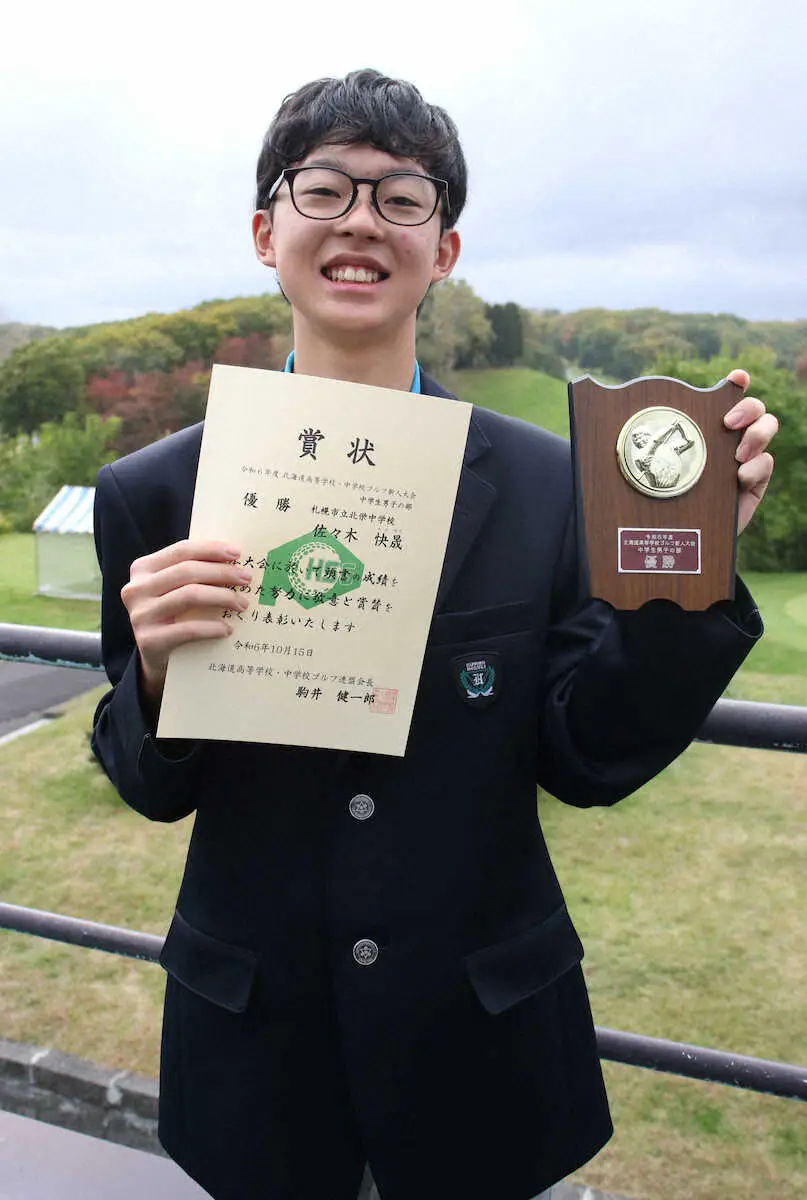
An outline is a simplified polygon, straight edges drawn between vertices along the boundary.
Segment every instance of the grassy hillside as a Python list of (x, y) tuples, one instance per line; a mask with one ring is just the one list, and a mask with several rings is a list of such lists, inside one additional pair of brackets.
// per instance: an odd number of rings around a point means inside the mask
[(6, 358), (15, 349), (33, 340), (40, 339), (56, 332), (55, 328), (36, 325), (29, 325), (17, 323), (0, 324), (0, 361)]
[(528, 369), (510, 368), (509, 369), (455, 372), (448, 386), (462, 399), (499, 412), (526, 420), (566, 437), (569, 429), (568, 414), (567, 385), (558, 379)]

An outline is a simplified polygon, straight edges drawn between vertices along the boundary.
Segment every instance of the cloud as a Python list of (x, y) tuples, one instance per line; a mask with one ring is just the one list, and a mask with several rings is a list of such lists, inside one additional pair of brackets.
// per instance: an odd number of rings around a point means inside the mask
[[(614, 253), (588, 254), (545, 254), (517, 262), (509, 259), (479, 263), (467, 259), (460, 272), (488, 302), (515, 301), (529, 307), (569, 309), (597, 307), (620, 309), (653, 307), (682, 312), (729, 312), (755, 319), (791, 319), (805, 308), (803, 280), (794, 277), (791, 260), (785, 256), (778, 259), (766, 258), (749, 267), (748, 262), (717, 253), (707, 256), (680, 244), (647, 244)], [(602, 295), (608, 295), (608, 304), (603, 306)]]
[(244, 0), (210, 14), (175, 0), (124, 11), (89, 2), (68, 8), (47, 1), (11, 15), (6, 43), (15, 47), (0, 84), (0, 303), (12, 319), (68, 325), (190, 305), (208, 297), (267, 290), (272, 278), (254, 262), (248, 233), (255, 161), (265, 127), (283, 95), (308, 79), (369, 64), (415, 80), (428, 99), (446, 106), (459, 124), (471, 170), (470, 200), (461, 227), (465, 247), (460, 271), (486, 299), (567, 308), (590, 304), (732, 309), (748, 316), (807, 316), (807, 157), (803, 152), (801, 81), (807, 17), (801, 0), (771, 0), (764, 8), (722, 0), (615, 0), (606, 7), (592, 0), (501, 0), (485, 20), (437, 20), (433, 4), (411, 0), (405, 12), (375, 10), (373, 19), (349, 20), (329, 2), (281, 12)]

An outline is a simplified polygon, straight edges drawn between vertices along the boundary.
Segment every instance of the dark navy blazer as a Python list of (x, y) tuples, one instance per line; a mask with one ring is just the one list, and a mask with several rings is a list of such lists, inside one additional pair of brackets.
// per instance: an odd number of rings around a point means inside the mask
[[(120, 593), (134, 559), (187, 536), (202, 430), (197, 425), (102, 469), (98, 482), (95, 531), (103, 573), (103, 645), (111, 689), (96, 713), (93, 748), (126, 802), (151, 819), (171, 821), (196, 812), (185, 875), (162, 959), (168, 975), (162, 1049), (160, 1135), (168, 1152), (218, 1200), (353, 1200), (367, 1159), (385, 1200), (525, 1200), (586, 1162), (609, 1138), (611, 1127), (581, 967), (582, 950), (547, 852), (536, 810), (536, 783), (573, 805), (612, 804), (652, 777), (685, 748), (761, 631), (758, 615), (741, 583), (736, 601), (691, 614), (663, 601), (623, 614), (585, 596), (574, 538), (568, 444), (533, 426), (475, 407), (407, 751), (404, 758), (223, 742), (180, 746), (156, 741), (139, 699), (137, 653)], [(491, 704), (474, 705), (457, 686), (457, 661), (487, 658), (498, 663), (496, 694)], [(424, 393), (449, 395), (424, 375)], [(377, 946), (377, 955), (353, 955), (362, 942)]]

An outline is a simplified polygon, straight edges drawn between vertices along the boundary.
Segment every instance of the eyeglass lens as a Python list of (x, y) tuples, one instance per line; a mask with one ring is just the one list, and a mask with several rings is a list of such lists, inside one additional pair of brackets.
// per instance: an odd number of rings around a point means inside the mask
[[(317, 219), (327, 219), (343, 215), (349, 208), (353, 194), (353, 183), (349, 176), (333, 169), (312, 167), (301, 169), (293, 179), (293, 200), (301, 214)], [(399, 174), (382, 178), (377, 185), (377, 203), (383, 217), (394, 224), (415, 225), (426, 222), (435, 210), (438, 197), (436, 185), (429, 179), (413, 174)]]

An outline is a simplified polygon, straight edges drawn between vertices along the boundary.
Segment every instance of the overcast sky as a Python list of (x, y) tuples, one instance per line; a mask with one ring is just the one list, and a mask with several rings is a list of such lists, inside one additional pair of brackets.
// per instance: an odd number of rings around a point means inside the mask
[(731, 311), (750, 318), (807, 318), (807, 5), (804, 0), (467, 0), (452, 4), (421, 0), (234, 0), (213, 6), (166, 0), (128, 5), (40, 0), (3, 12), (0, 57), (0, 319), (68, 326), (186, 307), (205, 299), (271, 291), (274, 278), (254, 260), (249, 234), (255, 161), (265, 129), (284, 95), (308, 80), (368, 65), (415, 82), (428, 100), (445, 106), (458, 123), (470, 166), (470, 200), (460, 225), (464, 248), (457, 272), (486, 300), (555, 308), (656, 306), (679, 311)]

